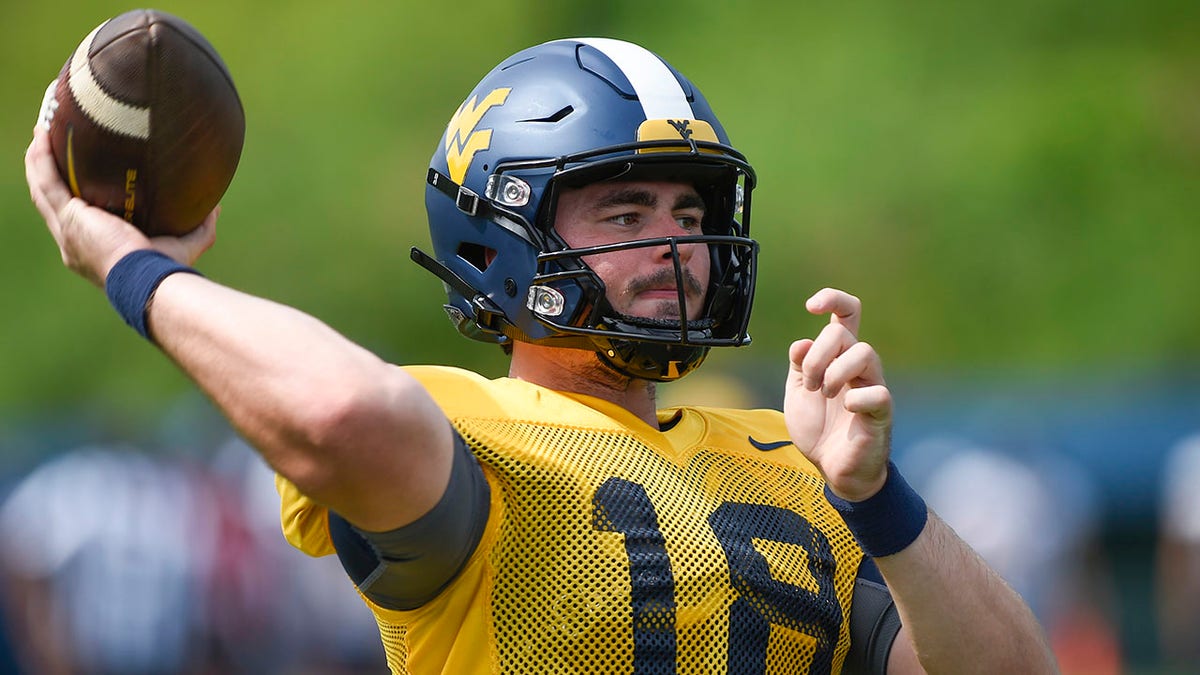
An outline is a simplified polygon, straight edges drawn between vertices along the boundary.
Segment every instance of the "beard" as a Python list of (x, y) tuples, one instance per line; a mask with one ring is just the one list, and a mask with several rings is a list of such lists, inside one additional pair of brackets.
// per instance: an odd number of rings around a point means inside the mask
[(681, 316), (681, 309), (678, 301), (664, 299), (656, 301), (648, 311), (649, 317), (642, 318), (643, 321), (665, 320), (676, 326)]
[(579, 372), (589, 380), (611, 390), (620, 391), (629, 391), (636, 387), (644, 387), (652, 397), (656, 391), (656, 382), (638, 379), (618, 371), (612, 366), (600, 358), (600, 354), (592, 352), (591, 359), (582, 365)]

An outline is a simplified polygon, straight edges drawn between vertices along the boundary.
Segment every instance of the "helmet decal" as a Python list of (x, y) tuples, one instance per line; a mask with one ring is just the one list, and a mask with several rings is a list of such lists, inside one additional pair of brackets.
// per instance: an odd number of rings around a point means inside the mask
[(503, 105), (512, 88), (499, 88), (491, 91), (482, 101), (477, 103), (477, 97), (472, 97), (460, 106), (448, 124), (445, 143), (446, 158), (451, 178), (461, 184), (475, 155), (490, 146), (492, 129), (476, 129), (484, 114), (493, 107)]
[[(670, 140), (693, 140), (718, 143), (719, 139), (713, 127), (707, 121), (690, 119), (648, 119), (637, 128), (637, 141)], [(641, 148), (638, 153), (668, 151), (672, 148)], [(714, 153), (718, 151), (701, 149), (701, 152)]]
[(690, 119), (695, 117), (684, 91), (670, 70), (655, 54), (636, 44), (605, 38), (582, 38), (577, 41), (597, 49), (610, 59), (622, 72), (629, 81), (637, 98), (641, 103), (646, 119), (684, 118)]

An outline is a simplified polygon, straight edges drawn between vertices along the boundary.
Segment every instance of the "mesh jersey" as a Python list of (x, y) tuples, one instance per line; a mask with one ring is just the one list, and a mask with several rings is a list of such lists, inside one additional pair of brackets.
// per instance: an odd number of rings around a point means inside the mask
[[(684, 408), (659, 411), (661, 422), (681, 416), (667, 432), (655, 430), (617, 405), (582, 395), (567, 395), (513, 379), (488, 380), (463, 370), (425, 366), (406, 369), (426, 386), (477, 457), (491, 486), (490, 514), (480, 544), (449, 588), (414, 611), (388, 610), (366, 600), (376, 617), (393, 673), (754, 673), (839, 672), (849, 644), (849, 607), (862, 552), (837, 513), (824, 501), (820, 475), (795, 447), (777, 442), (789, 438), (778, 411)], [(333, 554), (326, 511), (280, 478), (284, 532), (294, 545), (312, 555)]]

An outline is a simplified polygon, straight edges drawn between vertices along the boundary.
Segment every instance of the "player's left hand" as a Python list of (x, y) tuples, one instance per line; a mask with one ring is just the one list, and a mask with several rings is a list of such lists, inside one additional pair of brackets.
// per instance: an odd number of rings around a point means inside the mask
[(844, 499), (860, 501), (874, 495), (886, 481), (893, 410), (891, 396), (884, 379), (881, 359), (870, 344), (857, 340), (862, 310), (859, 298), (839, 290), (826, 288), (809, 297), (805, 308), (815, 315), (830, 315), (830, 321), (816, 338), (798, 340), (791, 345), (789, 352), (790, 367), (785, 391), (784, 414), (793, 443), (819, 468), (833, 492)]

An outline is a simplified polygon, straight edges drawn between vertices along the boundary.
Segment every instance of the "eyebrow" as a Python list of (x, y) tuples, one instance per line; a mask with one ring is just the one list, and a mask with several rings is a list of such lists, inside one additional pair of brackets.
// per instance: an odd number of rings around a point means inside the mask
[[(655, 194), (647, 190), (635, 188), (623, 188), (607, 194), (596, 202), (593, 208), (600, 210), (615, 206), (632, 205), (653, 208), (657, 205), (657, 198)], [(674, 210), (693, 208), (705, 209), (705, 204), (701, 197), (694, 192), (687, 192), (680, 195), (673, 206)]]

